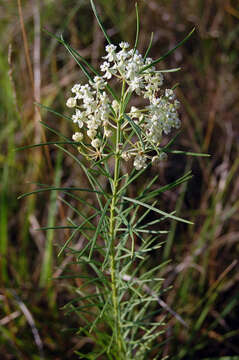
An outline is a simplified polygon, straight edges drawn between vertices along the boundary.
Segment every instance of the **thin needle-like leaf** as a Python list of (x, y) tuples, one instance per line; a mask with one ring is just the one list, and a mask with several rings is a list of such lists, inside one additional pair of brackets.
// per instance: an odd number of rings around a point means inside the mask
[[(85, 65), (90, 69), (92, 73), (98, 76), (101, 76), (101, 74), (85, 59), (73, 48), (67, 43), (66, 43), (63, 38), (64, 37), (60, 38), (57, 36), (48, 31), (49, 30), (44, 29), (45, 32), (49, 35), (54, 38), (60, 43), (65, 46), (71, 55), (77, 62), (79, 66), (80, 66), (87, 77), (88, 79), (88, 75), (90, 76), (89, 72), (86, 69), (84, 65)], [(112, 96), (118, 103), (119, 101), (119, 100), (116, 94), (109, 84), (108, 85), (107, 83), (106, 88)], [(77, 57), (80, 59), (81, 63), (76, 60), (76, 56)], [(84, 67), (84, 71), (83, 69)], [(86, 74), (85, 72), (86, 70)]]
[(73, 191), (77, 191), (90, 192), (95, 193), (102, 194), (102, 192), (96, 190), (90, 189), (81, 188), (67, 187), (50, 187), (46, 188), (43, 188), (39, 189), (23, 194), (18, 197), (18, 199), (21, 199), (27, 196), (43, 192), (48, 191), (69, 191), (69, 190)]
[(98, 225), (95, 232), (94, 236), (92, 240), (91, 245), (89, 256), (89, 260), (91, 259), (95, 244), (98, 236), (101, 230), (101, 228), (105, 220), (106, 220), (105, 215), (110, 203), (111, 199), (108, 199), (107, 203), (106, 203), (101, 215), (101, 217), (98, 223)]
[(139, 35), (140, 24), (139, 17), (138, 9), (138, 5), (136, 2), (135, 6), (136, 14), (136, 35), (135, 39), (134, 50), (133, 50), (135, 54), (138, 45)]
[(64, 40), (62, 36), (61, 36), (63, 43), (63, 44), (74, 59), (76, 62), (80, 67), (82, 71), (91, 83), (92, 80), (93, 82), (93, 78), (92, 77), (85, 67), (77, 58), (74, 53), (67, 44)]
[(150, 50), (151, 50), (153, 39), (154, 34), (152, 31), (151, 35), (150, 40), (148, 47), (144, 56), (144, 63), (148, 55)]
[(144, 151), (145, 149), (145, 148), (143, 140), (141, 134), (141, 128), (136, 124), (135, 123), (127, 114), (124, 114), (124, 117), (127, 119), (131, 126), (133, 130), (137, 135), (141, 143), (141, 145), (143, 149)]
[(98, 203), (99, 203), (101, 209), (103, 210), (103, 207), (102, 202), (99, 197), (99, 194), (97, 194), (98, 189), (97, 191), (95, 188), (95, 184), (98, 185), (101, 190), (102, 190), (102, 195), (103, 193), (106, 197), (107, 194), (104, 192), (102, 187), (95, 177), (91, 175), (89, 171), (88, 171), (84, 165), (78, 158), (68, 151), (62, 147), (58, 145), (56, 146), (61, 150), (66, 153), (72, 158), (80, 165), (87, 177), (94, 191), (96, 191)]
[(59, 113), (53, 109), (45, 105), (35, 102), (33, 103), (35, 104), (41, 108), (47, 111), (52, 113), (57, 116), (61, 118), (63, 118), (71, 122), (72, 122), (72, 119), (69, 117), (63, 114)]
[(13, 150), (18, 151), (32, 148), (44, 146), (53, 145), (59, 144), (57, 145), (64, 145), (69, 144), (71, 145), (76, 143), (73, 141), (57, 141), (59, 142), (55, 141), (51, 141), (49, 142), (41, 143), (29, 145), (23, 146), (15, 149)]
[(191, 36), (195, 30), (195, 28), (193, 28), (187, 36), (172, 49), (171, 49), (165, 54), (159, 58), (148, 65), (144, 66), (140, 71), (140, 73), (141, 73), (146, 70), (155, 65), (166, 58), (168, 56), (172, 53), (179, 47), (187, 41)]
[(193, 224), (192, 222), (181, 218), (170, 214), (156, 208), (152, 206), (138, 200), (134, 199), (124, 196), (122, 198), (127, 201), (132, 202), (132, 203), (140, 205), (153, 211), (161, 215), (163, 215), (169, 218), (182, 222), (189, 224)]
[(183, 154), (189, 156), (196, 156), (205, 157), (209, 157), (212, 155), (203, 153), (198, 153), (188, 152), (180, 150), (167, 150), (167, 152), (175, 154)]
[(102, 23), (101, 19), (100, 19), (98, 14), (94, 3), (93, 0), (90, 0), (91, 6), (95, 16), (99, 25), (99, 26), (101, 29), (108, 43), (111, 44), (111, 42)]

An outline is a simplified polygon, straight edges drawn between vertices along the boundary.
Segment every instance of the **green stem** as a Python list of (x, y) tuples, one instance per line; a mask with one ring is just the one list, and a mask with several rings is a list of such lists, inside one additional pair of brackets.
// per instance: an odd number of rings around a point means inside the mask
[(119, 356), (123, 355), (123, 347), (121, 334), (120, 323), (120, 317), (117, 288), (116, 273), (116, 266), (115, 262), (116, 252), (115, 253), (116, 240), (115, 219), (116, 211), (115, 211), (117, 203), (118, 198), (117, 197), (119, 181), (120, 167), (120, 151), (121, 129), (121, 124), (123, 108), (123, 103), (125, 88), (125, 82), (123, 81), (120, 107), (119, 114), (117, 121), (117, 129), (115, 147), (115, 155), (114, 178), (112, 188), (112, 200), (110, 208), (110, 217), (109, 232), (111, 241), (110, 250), (110, 271), (111, 277), (112, 299), (114, 316), (115, 324), (115, 337)]

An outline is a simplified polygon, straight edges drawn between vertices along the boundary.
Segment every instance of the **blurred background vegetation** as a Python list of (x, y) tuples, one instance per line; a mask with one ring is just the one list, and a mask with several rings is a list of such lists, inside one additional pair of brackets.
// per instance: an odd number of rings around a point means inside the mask
[[(163, 195), (160, 208), (172, 211), (175, 207), (180, 215), (194, 221), (194, 226), (170, 223), (170, 232), (163, 250), (154, 261), (171, 260), (161, 275), (165, 278), (165, 287), (172, 286), (163, 296), (164, 301), (186, 321), (188, 328), (184, 328), (174, 317), (170, 316), (166, 333), (160, 341), (164, 341), (163, 353), (173, 359), (239, 359), (239, 306), (238, 265), (239, 243), (239, 179), (239, 122), (238, 82), (239, 61), (239, 1), (203, 0), (138, 0), (141, 23), (139, 50), (145, 52), (152, 32), (155, 33), (150, 57), (157, 58), (178, 42), (195, 26), (196, 30), (190, 40), (158, 66), (159, 69), (181, 67), (181, 71), (167, 76), (166, 83), (171, 86), (178, 82), (177, 95), (181, 103), (182, 131), (175, 148), (189, 151), (211, 153), (211, 158), (192, 158), (178, 155), (169, 157), (168, 161), (158, 168), (152, 168), (150, 176), (160, 171), (160, 184), (164, 184), (182, 175), (185, 169), (192, 168), (194, 177), (189, 183)], [(77, 273), (77, 268), (71, 265), (72, 255), (57, 258), (57, 251), (66, 239), (67, 231), (35, 231), (42, 226), (64, 225), (70, 210), (60, 203), (58, 192), (16, 200), (19, 195), (36, 187), (36, 183), (69, 185), (85, 183), (78, 169), (54, 147), (14, 151), (16, 147), (47, 141), (54, 141), (56, 137), (39, 124), (39, 120), (70, 137), (72, 132), (71, 125), (61, 118), (35, 107), (34, 102), (44, 104), (63, 114), (67, 114), (65, 103), (73, 83), (84, 81), (80, 70), (64, 48), (44, 32), (44, 28), (55, 34), (63, 33), (66, 40), (95, 66), (103, 54), (105, 42), (93, 16), (88, 0), (18, 0), (12, 1), (0, 0), (0, 26), (1, 36), (0, 59), (0, 192), (0, 359), (77, 359), (74, 350), (87, 351), (93, 346), (88, 338), (80, 338), (69, 329), (79, 327), (79, 320), (75, 314), (66, 315), (62, 306), (74, 297), (74, 289), (80, 285), (80, 279), (52, 279), (63, 274), (67, 265)], [(135, 28), (135, 9), (133, 0), (97, 0), (96, 4), (109, 34), (115, 42), (124, 40), (134, 44)]]

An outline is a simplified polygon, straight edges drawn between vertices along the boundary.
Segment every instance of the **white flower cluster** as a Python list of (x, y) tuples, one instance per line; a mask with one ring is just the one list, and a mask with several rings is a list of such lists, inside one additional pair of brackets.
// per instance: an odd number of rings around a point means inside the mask
[[(100, 67), (103, 76), (95, 76), (91, 82), (85, 85), (75, 84), (72, 89), (73, 96), (67, 100), (66, 105), (71, 108), (76, 108), (75, 113), (72, 117), (73, 122), (76, 123), (79, 129), (73, 136), (73, 140), (80, 143), (79, 151), (85, 155), (93, 159), (107, 155), (108, 144), (111, 148), (115, 138), (116, 127), (119, 121), (121, 122), (122, 142), (123, 142), (121, 156), (126, 161), (133, 157), (133, 164), (137, 170), (146, 168), (148, 158), (153, 162), (164, 159), (166, 154), (161, 152), (159, 147), (163, 134), (169, 134), (172, 128), (180, 128), (180, 122), (177, 110), (180, 104), (175, 98), (173, 90), (169, 89), (162, 91), (163, 77), (162, 73), (156, 70), (152, 64), (153, 60), (149, 58), (144, 59), (137, 50), (129, 49), (129, 44), (122, 41), (119, 45), (120, 49), (118, 52), (116, 46), (112, 44), (106, 46), (106, 51), (107, 55), (103, 57), (104, 61)], [(108, 82), (112, 77), (116, 77), (121, 82), (123, 82), (125, 87), (123, 97), (117, 101), (112, 99), (108, 94)], [(124, 112), (122, 115), (122, 110), (121, 102), (124, 102), (126, 98), (130, 99), (134, 93), (139, 96), (143, 97), (149, 103), (143, 108), (137, 108), (133, 106), (124, 107)], [(136, 140), (130, 135), (130, 131), (140, 132), (140, 139), (138, 135)], [(151, 156), (152, 150), (158, 154)]]
[[(104, 135), (107, 137), (111, 136), (111, 132), (108, 126), (108, 122), (110, 110), (110, 100), (108, 96), (104, 90), (106, 85), (107, 85), (103, 78), (98, 76), (95, 76), (93, 81), (89, 84), (83, 85), (79, 84), (75, 84), (72, 89), (72, 93), (76, 95), (68, 99), (66, 105), (69, 107), (76, 107), (75, 113), (72, 117), (73, 122), (77, 124), (82, 131), (86, 128), (87, 129), (86, 134), (91, 140), (91, 145), (95, 148), (99, 148), (101, 143), (98, 137), (98, 133), (103, 126), (104, 130)], [(73, 140), (79, 142), (83, 140), (84, 136), (83, 132), (76, 132), (73, 136)], [(78, 104), (80, 100), (82, 104)]]
[(100, 67), (102, 72), (104, 72), (103, 77), (109, 80), (112, 76), (116, 76), (125, 80), (129, 87), (129, 91), (134, 92), (138, 95), (143, 95), (144, 97), (149, 99), (157, 93), (159, 89), (163, 82), (163, 78), (162, 73), (155, 71), (154, 66), (145, 71), (141, 72), (141, 71), (145, 66), (149, 65), (154, 61), (150, 58), (144, 59), (141, 54), (139, 54), (137, 50), (132, 49), (128, 50), (129, 44), (125, 42), (121, 42), (118, 46), (122, 49), (116, 53), (116, 46), (111, 44), (106, 46), (107, 55), (102, 58), (106, 60)]

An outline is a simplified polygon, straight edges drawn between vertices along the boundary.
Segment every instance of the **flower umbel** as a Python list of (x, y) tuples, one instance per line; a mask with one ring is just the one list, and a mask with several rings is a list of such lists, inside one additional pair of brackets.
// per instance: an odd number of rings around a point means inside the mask
[[(134, 167), (138, 170), (147, 167), (147, 161), (155, 162), (155, 159), (160, 160), (164, 158), (160, 145), (163, 135), (168, 135), (173, 128), (180, 128), (180, 123), (178, 112), (179, 104), (172, 89), (162, 89), (163, 81), (162, 72), (156, 70), (154, 66), (146, 67), (154, 62), (150, 57), (145, 58), (134, 49), (129, 49), (128, 42), (120, 42), (118, 51), (115, 45), (107, 45), (105, 49), (107, 54), (103, 57), (104, 61), (100, 67), (103, 76), (95, 76), (87, 85), (75, 84), (72, 89), (73, 96), (67, 100), (66, 105), (71, 108), (76, 108), (72, 120), (81, 131), (73, 134), (73, 140), (79, 143), (79, 151), (88, 158), (95, 159), (95, 149), (98, 156), (102, 158), (108, 155), (116, 134), (117, 122), (121, 122), (122, 145), (120, 156), (126, 161), (133, 157)], [(123, 93), (118, 100), (112, 98), (107, 81), (115, 77), (122, 85)], [(146, 105), (140, 109), (132, 105), (133, 95), (145, 98)]]

